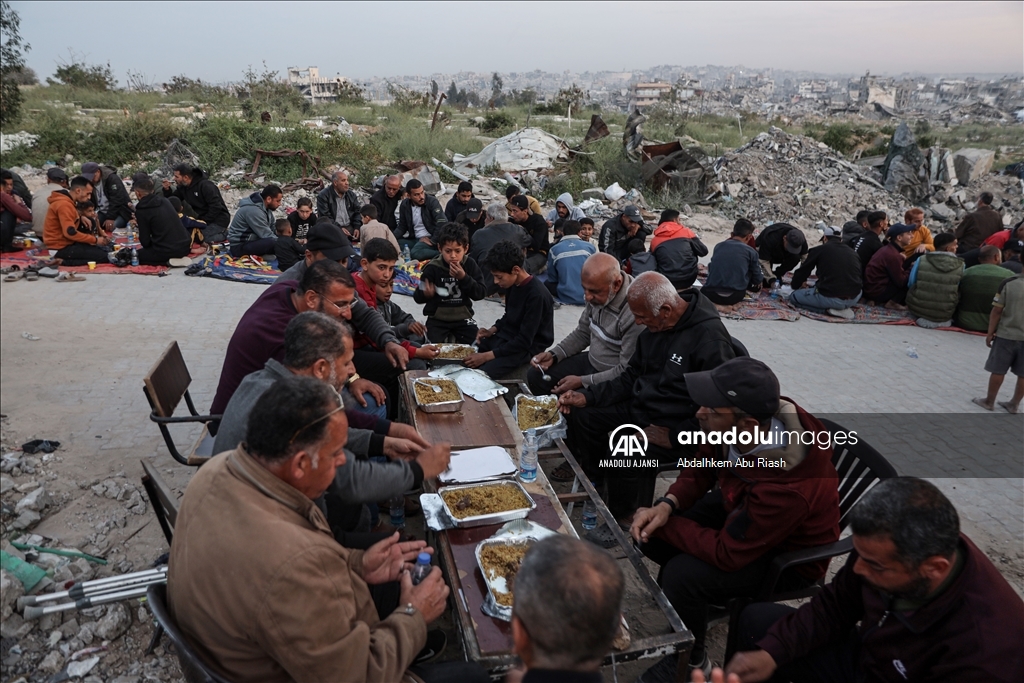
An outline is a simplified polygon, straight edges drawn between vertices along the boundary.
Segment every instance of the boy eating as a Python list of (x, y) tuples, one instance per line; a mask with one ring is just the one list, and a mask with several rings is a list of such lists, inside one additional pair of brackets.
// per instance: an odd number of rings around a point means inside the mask
[(426, 330), (425, 326), (391, 300), (393, 293), (394, 278), (386, 282), (375, 286), (375, 290), (378, 306), (378, 312), (399, 339), (407, 340), (416, 344), (422, 344), (426, 338)]
[(426, 328), (427, 339), (442, 344), (451, 336), (456, 343), (471, 344), (476, 339), (478, 330), (471, 301), (483, 299), (486, 293), (481, 269), (474, 259), (468, 256), (469, 240), (467, 228), (462, 224), (450, 223), (441, 227), (436, 239), (440, 254), (427, 263), (422, 270), (420, 286), (414, 293), (414, 300), (424, 305), (423, 314), (427, 317)]
[(304, 258), (305, 250), (293, 236), (293, 227), (290, 219), (278, 219), (275, 224), (275, 229), (277, 236), (274, 247), (275, 255), (278, 262), (278, 269), (282, 272), (289, 269), (300, 260)]
[[(394, 246), (385, 239), (375, 238), (368, 241), (362, 250), (360, 263), (362, 271), (354, 277), (357, 295), (370, 307), (379, 311), (376, 288), (390, 282), (394, 275), (394, 268), (398, 258), (398, 253)], [(433, 345), (417, 346), (406, 339), (399, 342), (412, 359), (432, 360), (437, 355), (438, 349)], [(354, 345), (357, 350), (369, 344), (369, 339), (361, 333), (356, 335)], [(423, 369), (410, 363), (406, 369)]]
[(496, 284), (507, 290), (505, 314), (490, 328), (479, 330), (477, 335), (480, 351), (467, 357), (464, 362), (465, 366), (481, 369), (493, 379), (505, 378), (529, 362), (532, 357), (551, 346), (554, 338), (553, 317), (553, 299), (543, 283), (524, 270), (524, 254), (522, 248), (509, 241), (500, 241), (487, 254), (487, 262)]

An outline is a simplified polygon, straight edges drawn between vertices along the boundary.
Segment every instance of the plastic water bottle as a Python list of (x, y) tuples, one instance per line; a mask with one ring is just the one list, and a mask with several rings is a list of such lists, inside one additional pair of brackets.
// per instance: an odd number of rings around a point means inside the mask
[(390, 524), (397, 529), (401, 530), (405, 528), (405, 502), (404, 495), (398, 495), (393, 497), (389, 501)]
[(913, 359), (919, 358), (918, 352), (917, 352), (915, 347), (911, 346), (906, 348), (906, 352), (907, 356)]
[(779, 299), (780, 295), (781, 283), (776, 279), (771, 286), (770, 297), (772, 299)]
[(137, 250), (133, 247), (131, 251), (131, 266), (138, 266), (139, 264)]
[(520, 470), (519, 475), (522, 482), (527, 483), (535, 481), (537, 477), (538, 455), (538, 440), (535, 427), (527, 430), (524, 441), (520, 458)]
[(407, 262), (411, 260), (411, 251), (407, 243), (403, 248), (402, 255), (403, 259)]
[(594, 530), (597, 526), (597, 508), (594, 501), (588, 499), (583, 503), (582, 514), (582, 528), (585, 530)]
[(422, 551), (418, 556), (415, 565), (411, 571), (411, 577), (413, 585), (417, 585), (427, 577), (432, 572), (431, 559), (431, 554)]

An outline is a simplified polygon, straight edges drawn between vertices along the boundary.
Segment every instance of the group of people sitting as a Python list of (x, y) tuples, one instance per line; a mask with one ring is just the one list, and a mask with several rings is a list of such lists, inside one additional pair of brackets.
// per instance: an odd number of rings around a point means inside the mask
[(20, 180), (12, 171), (0, 171), (4, 189), (0, 197), (2, 203), (3, 251), (15, 251), (14, 235), (32, 233), (42, 239), (43, 243), (64, 266), (81, 266), (91, 262), (127, 266), (131, 264), (131, 249), (117, 249), (113, 231), (127, 229), (135, 233), (139, 247), (135, 249), (139, 265), (164, 265), (184, 259), (190, 254), (193, 244), (212, 243), (223, 238), (230, 216), (217, 186), (205, 178), (201, 170), (185, 165), (174, 167), (175, 189), (165, 180), (161, 191), (157, 192), (156, 181), (146, 173), (135, 173), (129, 191), (115, 169), (93, 162), (82, 163), (81, 174), (70, 179), (64, 170), (55, 166), (46, 171), (47, 185), (27, 200), (13, 191)]
[[(357, 333), (333, 311), (351, 311), (362, 302), (346, 268), (328, 260), (315, 262), (289, 297), (299, 312), (285, 325), (282, 361), (271, 359), (239, 384), (219, 425), (216, 457), (197, 472), (182, 499), (169, 561), (169, 607), (179, 627), (209, 667), (230, 680), (486, 681), (486, 672), (473, 662), (428, 663), (444, 648), (444, 632), (429, 627), (445, 612), (450, 591), (438, 567), (414, 586), (409, 569), (420, 552), (434, 552), (422, 541), (365, 531), (365, 502), (412, 489), (446, 469), (451, 454), (446, 444), (427, 444), (411, 427), (362, 413), (349, 396), (362, 388), (352, 366)], [(956, 510), (932, 484), (911, 477), (878, 483), (850, 512), (854, 551), (821, 593), (798, 609), (775, 604), (751, 604), (739, 616), (738, 651), (727, 667), (743, 681), (973, 680), (1016, 681), (1024, 670), (1018, 639), (1024, 628), (1024, 604), (990, 561), (960, 530)], [(831, 543), (839, 538), (839, 499), (830, 448), (791, 437), (779, 445), (700, 446), (692, 455), (724, 462), (750, 456), (787, 462), (785, 469), (683, 468), (665, 496), (630, 509), (625, 525), (644, 553), (661, 566), (658, 582), (696, 641), (686, 661), (671, 654), (643, 673), (641, 681), (675, 680), (681, 666), (710, 672), (705, 633), (709, 607), (756, 593), (777, 554)], [(645, 273), (630, 284), (628, 304), (643, 325), (628, 372), (641, 401), (623, 403), (660, 449), (671, 450), (670, 436), (683, 425), (671, 410), (644, 420), (654, 402), (654, 360), (671, 351), (666, 369), (692, 413), (700, 430), (755, 435), (819, 432), (823, 423), (782, 394), (777, 378), (763, 362), (735, 355), (713, 308), (696, 293), (680, 296), (660, 274)], [(510, 673), (510, 681), (602, 681), (600, 668), (619, 626), (625, 580), (612, 557), (597, 546), (560, 535), (532, 546), (516, 577), (511, 638), (526, 670)], [(610, 382), (599, 381), (569, 402), (570, 416), (606, 406)], [(780, 579), (786, 588), (806, 587), (825, 576), (827, 560), (803, 565)], [(590, 264), (600, 266), (615, 258), (598, 254)]]
[[(782, 222), (770, 225), (753, 238), (754, 226), (744, 218), (737, 221), (729, 238), (715, 246), (703, 291), (715, 304), (732, 305), (742, 300), (747, 293), (780, 284), (784, 275), (793, 270), (789, 302), (795, 306), (823, 314), (853, 319), (852, 307), (860, 302), (911, 312), (919, 326), (932, 328), (956, 325), (973, 331), (987, 331), (994, 294), (1002, 281), (1022, 271), (1021, 254), (1024, 243), (1024, 221), (1005, 229), (1001, 215), (991, 207), (992, 195), (986, 192), (979, 197), (977, 210), (967, 215), (954, 231), (933, 234), (924, 223), (924, 212), (916, 207), (906, 212), (903, 223), (891, 225), (884, 211), (864, 211), (841, 228), (823, 225), (820, 245), (809, 248), (803, 230)], [(701, 249), (697, 242), (690, 248)]]
[[(287, 238), (295, 261), (245, 312), (229, 342), (213, 406), (216, 457), (199, 471), (185, 492), (170, 553), (169, 608), (188, 640), (215, 671), (232, 680), (484, 681), (486, 672), (471, 663), (428, 664), (444, 648), (444, 632), (428, 629), (445, 610), (449, 591), (438, 569), (414, 586), (407, 570), (426, 543), (401, 539), (380, 519), (379, 504), (411, 492), (449, 467), (449, 445), (428, 443), (413, 427), (394, 421), (401, 373), (426, 366), (446, 340), (478, 345), (465, 362), (499, 379), (524, 369), (534, 394), (556, 393), (568, 424), (567, 444), (607, 502), (613, 516), (579, 542), (564, 537), (535, 545), (517, 576), (512, 635), (529, 681), (598, 679), (622, 610), (623, 577), (603, 547), (615, 545), (618, 524), (660, 568), (658, 582), (696, 640), (686, 662), (670, 656), (643, 674), (644, 682), (675, 676), (680, 665), (707, 671), (706, 625), (711, 606), (756, 593), (777, 554), (831, 543), (839, 538), (839, 504), (831, 448), (794, 439), (768, 446), (682, 446), (682, 432), (736, 430), (747, 435), (822, 432), (822, 422), (782, 394), (777, 377), (728, 333), (714, 303), (783, 275), (798, 263), (805, 244), (787, 228), (768, 227), (749, 245), (754, 227), (743, 220), (714, 253), (708, 285), (693, 289), (697, 258), (708, 250), (669, 210), (652, 231), (632, 206), (601, 226), (598, 251), (583, 237), (586, 219), (565, 195), (543, 221), (544, 241), (532, 198), (517, 192), (485, 208), (461, 187), (449, 204), (452, 221), (415, 182), (389, 177), (367, 205), (350, 200), (346, 177), (336, 175), (330, 187), (273, 226), (275, 251)], [(904, 478), (879, 484), (851, 513), (855, 552), (822, 594), (792, 614), (774, 605), (751, 605), (740, 620), (741, 651), (729, 665), (744, 681), (891, 678), (893, 671), (911, 681), (983, 675), (992, 680), (1016, 680), (1022, 664), (1013, 635), (1024, 629), (1024, 605), (989, 561), (959, 530), (956, 511), (932, 485)], [(648, 456), (672, 464), (681, 456), (728, 461), (751, 456), (787, 463), (786, 469), (683, 468), (666, 495), (654, 500), (654, 472), (602, 470), (610, 427), (627, 423), (641, 427), (649, 443)], [(280, 188), (260, 190), (222, 229), (252, 251), (267, 236), (234, 228), (270, 225)], [(424, 324), (392, 302), (395, 267), (405, 246), (428, 258), (413, 300), (423, 305)], [(562, 297), (562, 284), (575, 287), (583, 306), (577, 327), (561, 341), (554, 338), (554, 296)], [(491, 327), (478, 326), (472, 303), (504, 290), (505, 312)], [(134, 178), (136, 222), (148, 204), (174, 206), (145, 177)], [(827, 562), (816, 562), (782, 577), (785, 587), (805, 587), (825, 577)], [(67, 202), (88, 197), (94, 185), (78, 177), (69, 183)], [(635, 242), (651, 235), (654, 270), (644, 270)], [(786, 255), (775, 272), (759, 263), (779, 244)], [(178, 184), (203, 202), (203, 185), (184, 175)], [(543, 246), (548, 287), (535, 274)], [(575, 473), (563, 464), (550, 477), (569, 481)]]

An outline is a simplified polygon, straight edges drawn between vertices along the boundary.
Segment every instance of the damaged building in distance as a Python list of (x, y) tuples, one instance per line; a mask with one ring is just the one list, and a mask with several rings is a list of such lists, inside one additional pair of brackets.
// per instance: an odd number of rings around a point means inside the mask
[(350, 83), (347, 78), (340, 76), (330, 78), (320, 77), (318, 66), (310, 66), (305, 68), (293, 67), (288, 67), (288, 83), (299, 91), (302, 96), (312, 104), (337, 101), (340, 92)]

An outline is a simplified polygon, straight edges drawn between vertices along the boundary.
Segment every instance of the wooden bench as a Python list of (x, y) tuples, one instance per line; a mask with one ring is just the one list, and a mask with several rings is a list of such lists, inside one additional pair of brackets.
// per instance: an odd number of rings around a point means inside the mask
[[(171, 455), (180, 463), (199, 467), (212, 457), (214, 439), (208, 430), (207, 423), (220, 419), (221, 415), (200, 415), (196, 409), (188, 390), (192, 380), (177, 342), (173, 340), (143, 379), (143, 388), (152, 410), (150, 419), (156, 422)], [(204, 425), (201, 434), (189, 452), (185, 456), (179, 452), (169, 432), (168, 424), (200, 423)], [(174, 412), (183, 397), (191, 415), (175, 417)]]

